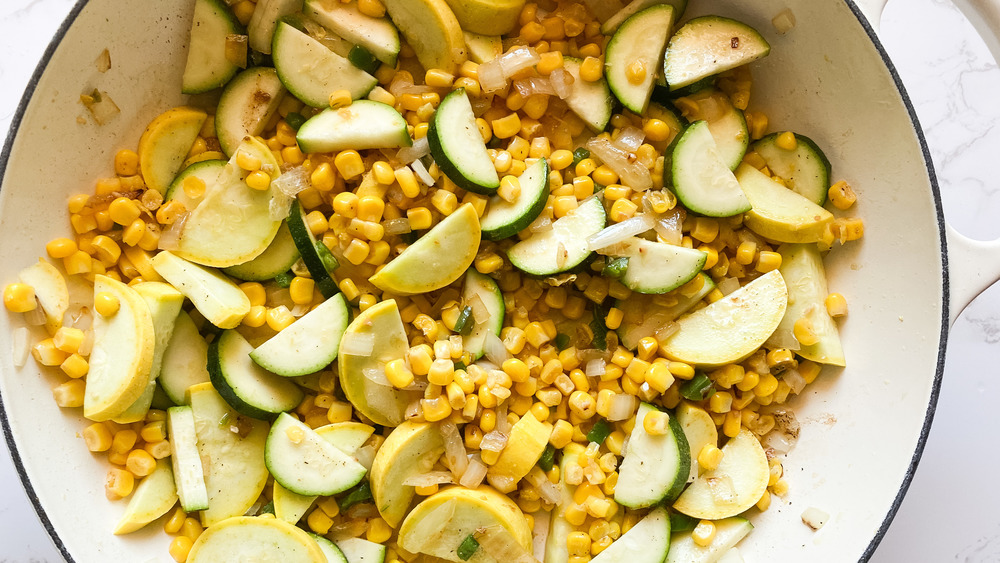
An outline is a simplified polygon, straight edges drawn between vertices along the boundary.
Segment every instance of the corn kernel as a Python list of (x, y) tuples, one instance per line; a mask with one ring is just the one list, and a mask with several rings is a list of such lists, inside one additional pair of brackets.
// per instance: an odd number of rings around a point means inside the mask
[(349, 180), (361, 175), (365, 169), (364, 164), (358, 152), (354, 150), (346, 150), (337, 154), (334, 160), (334, 164), (343, 179)]
[(494, 136), (501, 139), (507, 139), (517, 135), (521, 128), (521, 121), (517, 113), (510, 113), (505, 117), (493, 120), (491, 124)]
[(833, 317), (841, 317), (847, 315), (848, 309), (846, 300), (842, 294), (836, 293), (830, 293), (825, 299), (824, 303), (828, 313)]
[(28, 284), (20, 283), (11, 283), (4, 288), (3, 297), (5, 307), (11, 312), (22, 313), (34, 310), (37, 306), (34, 288)]
[(116, 468), (112, 468), (106, 476), (105, 487), (106, 496), (111, 500), (116, 500), (128, 496), (132, 491), (134, 487), (134, 476), (127, 470)]
[(780, 148), (787, 151), (791, 151), (796, 150), (798, 142), (795, 134), (789, 131), (779, 133), (775, 140), (775, 144)]
[(600, 59), (599, 59), (594, 56), (586, 56), (580, 65), (579, 72), (580, 77), (583, 81), (590, 82), (596, 82), (602, 78), (604, 70), (604, 66)]
[(716, 526), (711, 520), (700, 520), (692, 532), (692, 538), (697, 545), (702, 547), (706, 547), (710, 545), (714, 539), (716, 534)]

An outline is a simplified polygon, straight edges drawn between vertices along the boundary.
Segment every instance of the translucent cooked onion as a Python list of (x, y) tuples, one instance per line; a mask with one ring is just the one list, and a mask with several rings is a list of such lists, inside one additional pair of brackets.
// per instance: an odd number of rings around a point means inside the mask
[(240, 34), (227, 34), (225, 41), (225, 56), (227, 61), (241, 68), (246, 68), (247, 64), (248, 44), (248, 36)]
[(518, 46), (511, 49), (496, 59), (499, 61), (505, 79), (508, 79), (521, 70), (532, 67), (540, 61), (540, 57), (537, 52), (533, 48), (526, 46)]
[(468, 467), (459, 481), (459, 484), (466, 488), (475, 489), (483, 482), (487, 472), (487, 467), (482, 461), (479, 454), (474, 454), (469, 460)]
[(727, 277), (720, 281), (716, 286), (723, 295), (728, 295), (741, 288), (738, 278), (731, 277)]
[(606, 373), (606, 362), (603, 358), (596, 358), (586, 362), (585, 373), (588, 377), (600, 377)]
[(23, 313), (23, 317), (26, 324), (30, 326), (40, 326), (45, 324), (47, 319), (44, 310), (36, 301), (36, 305), (34, 309)]
[(179, 249), (179, 239), (190, 213), (186, 212), (180, 214), (174, 222), (161, 231), (158, 241), (158, 249), (169, 251), (173, 251)]
[(495, 525), (477, 529), (474, 536), (480, 547), (483, 551), (495, 560), (507, 563), (538, 563), (534, 556), (517, 542), (509, 530), (500, 525)]
[(310, 304), (297, 304), (289, 310), (293, 317), (298, 318), (306, 314), (311, 309)]
[(675, 208), (662, 215), (654, 224), (654, 229), (662, 241), (668, 244), (679, 245), (682, 243), (683, 235), (682, 231), (683, 213), (680, 209)]
[(507, 444), (509, 436), (497, 430), (493, 430), (484, 435), (480, 445), (480, 449), (496, 452), (502, 451)]
[(621, 222), (613, 224), (588, 237), (587, 242), (590, 250), (600, 250), (616, 244), (625, 242), (635, 236), (646, 232), (652, 229), (656, 222), (656, 216), (645, 213), (639, 213), (634, 216)]
[(778, 327), (780, 328), (775, 330), (765, 343), (765, 346), (775, 348), (786, 348), (795, 351), (800, 349), (801, 345), (795, 337), (791, 329)]
[(513, 83), (514, 88), (525, 98), (538, 94), (547, 95), (556, 95), (557, 93), (553, 86), (550, 78), (539, 77), (535, 76), (516, 80)]
[(763, 447), (774, 451), (779, 454), (786, 454), (792, 450), (797, 441), (797, 439), (782, 431), (774, 430), (766, 435), (761, 441)]
[(490, 331), (487, 332), (483, 342), (485, 355), (489, 361), (498, 366), (511, 357), (509, 352), (504, 345), (502, 340)]
[(392, 385), (387, 378), (384, 367), (379, 365), (375, 367), (369, 367), (363, 368), (362, 372), (366, 379), (378, 385), (389, 387)]
[(602, 138), (594, 137), (589, 140), (586, 145), (593, 155), (599, 159), (618, 174), (620, 183), (631, 188), (636, 191), (646, 191), (653, 187), (652, 177), (649, 170), (643, 165), (637, 161), (630, 161), (626, 152), (615, 146), (609, 141)]
[(505, 444), (510, 434), (512, 426), (508, 418), (508, 402), (500, 402), (495, 409), (497, 419), (495, 432), (497, 432), (504, 436)]
[(421, 138), (414, 140), (412, 146), (400, 148), (395, 157), (403, 164), (408, 165), (418, 159), (430, 154), (429, 142), (425, 136)]
[(84, 338), (79, 347), (78, 353), (83, 356), (89, 356), (92, 352), (94, 341), (94, 332), (92, 328), (89, 328), (84, 331)]
[(678, 331), (681, 326), (677, 323), (672, 321), (666, 321), (655, 333), (655, 337), (658, 342), (663, 342)]
[(25, 365), (31, 349), (29, 330), (25, 327), (19, 327), (13, 330), (11, 342), (12, 350), (12, 359), (15, 366), (19, 368)]
[(635, 412), (638, 406), (636, 397), (630, 394), (624, 393), (617, 393), (612, 398), (608, 413), (607, 420), (613, 422), (629, 419)]
[(305, 167), (300, 166), (296, 166), (285, 171), (272, 181), (272, 185), (279, 191), (289, 197), (294, 197), (304, 190), (311, 186), (310, 174)]
[(421, 160), (417, 159), (412, 162), (410, 166), (418, 178), (427, 186), (432, 186), (436, 183), (433, 178), (429, 173), (427, 169)]
[(410, 233), (412, 230), (409, 219), (406, 217), (386, 220), (382, 223), (385, 235), (396, 235)]
[(468, 455), (465, 446), (464, 441), (455, 423), (451, 422), (443, 422), (440, 427), (440, 432), (444, 443), (445, 451), (444, 453), (446, 465), (450, 468), (452, 473), (456, 479), (461, 480), (469, 465)]
[(706, 478), (706, 481), (712, 498), (719, 504), (728, 504), (733, 502), (736, 497), (735, 487), (732, 478), (727, 475)]
[(380, 444), (379, 442), (368, 442), (359, 448), (354, 454), (355, 459), (368, 470), (370, 470), (377, 451)]
[(772, 20), (772, 24), (777, 32), (780, 34), (784, 34), (793, 29), (796, 24), (796, 20), (794, 14), (790, 8), (786, 8), (777, 14)]
[(484, 93), (493, 93), (502, 90), (506, 87), (506, 79), (499, 58), (480, 64), (477, 70), (477, 76)]
[(529, 472), (524, 479), (537, 489), (542, 499), (549, 503), (556, 504), (561, 500), (561, 492), (558, 486), (552, 483), (542, 469), (536, 465)]
[(544, 215), (540, 215), (529, 225), (528, 229), (531, 233), (544, 232), (552, 229), (552, 219)]
[(564, 69), (560, 68), (553, 71), (550, 75), (549, 79), (553, 90), (560, 99), (565, 99), (572, 95), (575, 81), (574, 77)]
[(467, 304), (471, 309), (473, 319), (475, 326), (485, 325), (489, 320), (491, 316), (488, 309), (480, 296), (478, 292), (472, 295)]
[(409, 476), (403, 481), (403, 485), (418, 487), (425, 487), (443, 484), (451, 484), (455, 482), (453, 475), (449, 472), (443, 471), (432, 471), (428, 472)]
[(375, 335), (372, 333), (364, 333), (348, 332), (343, 335), (340, 350), (341, 354), (357, 356), (369, 356), (373, 353)]
[(640, 129), (633, 126), (629, 126), (622, 130), (618, 137), (614, 141), (614, 145), (628, 152), (633, 153), (640, 147), (645, 137), (645, 133)]
[(106, 92), (95, 89), (90, 95), (82, 95), (80, 99), (98, 125), (103, 125), (107, 123), (116, 116), (120, 114), (120, 109)]
[(787, 369), (782, 375), (782, 380), (788, 384), (792, 393), (798, 395), (804, 389), (807, 384), (805, 379), (797, 369)]

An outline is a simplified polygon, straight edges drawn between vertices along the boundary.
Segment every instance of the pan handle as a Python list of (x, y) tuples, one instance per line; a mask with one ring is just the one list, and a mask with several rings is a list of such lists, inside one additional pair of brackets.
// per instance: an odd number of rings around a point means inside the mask
[(876, 31), (879, 29), (880, 19), (888, 0), (854, 0), (857, 5)]
[(981, 293), (1000, 278), (1000, 240), (980, 241), (971, 239), (959, 233), (950, 225), (946, 225), (946, 235), (948, 251), (949, 291), (949, 302), (950, 324), (953, 324), (961, 312)]

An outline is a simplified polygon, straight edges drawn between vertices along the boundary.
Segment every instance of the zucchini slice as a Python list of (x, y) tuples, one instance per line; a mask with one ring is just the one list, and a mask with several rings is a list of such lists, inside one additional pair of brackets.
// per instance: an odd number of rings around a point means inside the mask
[(184, 204), (187, 211), (191, 211), (200, 204), (204, 197), (204, 193), (198, 197), (188, 196), (183, 187), (186, 179), (192, 176), (204, 182), (206, 188), (217, 183), (228, 162), (224, 160), (212, 160), (198, 161), (188, 166), (181, 171), (167, 189), (164, 195), (164, 200), (177, 200)]
[(462, 297), (462, 304), (472, 308), (474, 324), (470, 333), (463, 337), (463, 349), (472, 355), (472, 360), (480, 359), (484, 352), (484, 342), (487, 334), (491, 333), (496, 336), (500, 336), (505, 314), (505, 306), (503, 296), (496, 282), (490, 277), (482, 274), (473, 269), (468, 269), (466, 274)]
[(350, 311), (342, 293), (338, 293), (313, 309), (252, 351), (249, 356), (256, 364), (274, 373), (284, 376), (299, 376), (317, 372), (330, 364), (336, 359), (341, 339), (350, 321)]
[(254, 67), (241, 72), (226, 85), (219, 100), (215, 117), (215, 129), (222, 150), (228, 156), (232, 156), (245, 137), (260, 135), (277, 110), (286, 91), (275, 70), (267, 67)]
[(795, 150), (788, 150), (778, 147), (776, 141), (779, 133), (773, 133), (755, 142), (751, 149), (760, 155), (774, 174), (783, 179), (789, 188), (820, 206), (825, 204), (830, 186), (831, 164), (823, 152), (814, 141), (803, 135), (795, 134), (796, 146)]
[(368, 149), (394, 148), (412, 145), (405, 119), (395, 108), (384, 103), (367, 100), (357, 100), (348, 106), (336, 109), (326, 109), (308, 120), (300, 127), (296, 140), (304, 153), (319, 153), (345, 150), (349, 148), (357, 150)]
[(246, 281), (263, 281), (270, 280), (277, 276), (290, 270), (294, 263), (300, 259), (300, 253), (293, 239), (286, 221), (282, 223), (275, 237), (265, 251), (251, 261), (224, 269), (225, 273), (233, 277)]
[(677, 141), (673, 151), (671, 164), (672, 182), (665, 180), (665, 184), (672, 184), (679, 200), (690, 210), (703, 215), (715, 217), (730, 217), (751, 210), (751, 205), (740, 184), (720, 154), (707, 122), (703, 121), (695, 121), (683, 132)]
[(466, 190), (487, 195), (495, 193), (500, 184), (500, 180), (476, 122), (476, 118), (464, 88), (459, 88), (447, 95), (441, 102), (430, 124), (427, 135), (431, 153), (443, 173), (456, 184)]
[(818, 339), (815, 343), (801, 346), (795, 353), (804, 358), (821, 363), (841, 366), (845, 366), (845, 359), (837, 325), (826, 309), (825, 300), (828, 294), (827, 279), (821, 256), (816, 246), (812, 244), (786, 244), (779, 247), (778, 251), (782, 258), (782, 263), (779, 269), (787, 285), (789, 296), (789, 303), (784, 316), (776, 331), (792, 334), (795, 322), (802, 317), (808, 318)]
[[(680, 496), (673, 505), (674, 509), (693, 518), (716, 520), (735, 516), (754, 506), (766, 490), (769, 476), (769, 469), (766, 455), (757, 437), (744, 427), (737, 436), (731, 439), (722, 447), (723, 458), (717, 467), (700, 475)], [(730, 488), (728, 498), (721, 498), (717, 495), (716, 486), (721, 481)]]
[(528, 227), (538, 216), (544, 208), (550, 192), (548, 179), (549, 169), (546, 158), (540, 158), (523, 172), (518, 178), (521, 190), (516, 200), (512, 202), (508, 202), (497, 195), (490, 197), (489, 205), (481, 220), (481, 225), (483, 238), (495, 241), (510, 237)]
[(623, 319), (617, 331), (622, 345), (631, 350), (635, 350), (642, 338), (653, 336), (666, 324), (678, 318), (694, 306), (717, 286), (706, 273), (699, 273), (703, 283), (700, 290), (689, 295), (677, 291), (673, 296), (677, 303), (670, 305), (664, 304), (664, 299), (636, 292), (625, 299), (616, 301), (615, 307), (623, 311)]
[(665, 563), (713, 563), (720, 560), (755, 527), (744, 517), (732, 517), (714, 521), (715, 529), (715, 536), (710, 545), (703, 547), (695, 543), (690, 532), (680, 532), (672, 535), (670, 549)]
[(736, 177), (753, 208), (745, 216), (745, 225), (756, 233), (768, 239), (789, 243), (814, 243), (821, 240), (833, 219), (832, 213), (801, 195), (785, 187), (749, 164), (741, 164), (736, 170)]
[(209, 346), (208, 355), (208, 369), (214, 386), (227, 403), (240, 413), (250, 417), (262, 420), (272, 419), (278, 414), (295, 408), (303, 398), (303, 392), (293, 381), (282, 378), (259, 367), (249, 357), (254, 348), (240, 333), (234, 330), (223, 331)]
[(581, 60), (573, 57), (564, 57), (564, 69), (574, 78), (573, 89), (569, 96), (564, 100), (571, 110), (585, 122), (592, 131), (599, 132), (604, 130), (611, 117), (614, 99), (608, 86), (607, 80), (603, 77), (597, 81), (593, 82), (583, 81), (580, 77), (580, 68)]
[(327, 563), (349, 563), (349, 561), (335, 543), (325, 537), (310, 533), (309, 535), (315, 540), (326, 558)]
[(386, 552), (386, 546), (359, 538), (349, 538), (337, 542), (338, 547), (346, 558), (348, 563), (384, 563)]
[(195, 94), (209, 91), (224, 85), (238, 72), (239, 67), (226, 57), (226, 36), (233, 34), (243, 34), (243, 27), (225, 2), (221, 0), (195, 0), (194, 16), (191, 26), (189, 48), (182, 80), (182, 93), (187, 94)]
[(270, 472), (277, 482), (290, 491), (302, 495), (333, 495), (348, 489), (360, 482), (367, 472), (366, 468), (318, 435), (314, 430), (287, 413), (281, 413), (274, 422), (268, 436), (265, 449), (265, 461)]
[(188, 313), (182, 310), (175, 320), (173, 332), (162, 359), (159, 381), (160, 386), (174, 404), (187, 405), (185, 393), (191, 385), (208, 382), (210, 378), (207, 368), (207, 358), (208, 344), (202, 336)]
[(390, 66), (395, 66), (400, 47), (399, 32), (388, 18), (374, 18), (361, 13), (356, 2), (345, 3), (340, 1), (318, 0), (306, 0), (304, 13), (317, 22), (337, 35), (354, 44), (365, 48), (380, 61)]
[(715, 143), (720, 157), (730, 170), (735, 170), (745, 156), (749, 142), (749, 132), (744, 113), (735, 107), (727, 96), (715, 88), (707, 88), (694, 93), (686, 98), (692, 102), (699, 108), (689, 117), (690, 121), (706, 121)]
[(667, 4), (673, 6), (675, 13), (675, 20), (680, 19), (687, 7), (688, 0), (634, 0), (629, 2), (619, 11), (601, 25), (601, 33), (605, 35), (611, 35), (631, 16), (645, 9), (656, 5)]
[(707, 259), (707, 254), (699, 250), (636, 238), (631, 241), (627, 253), (628, 265), (620, 281), (634, 292), (648, 294), (659, 294), (668, 292), (685, 284), (701, 272)]
[[(644, 113), (651, 97), (657, 68), (663, 59), (667, 41), (675, 20), (675, 12), (673, 7), (667, 4), (660, 4), (647, 8), (624, 21), (609, 41), (606, 51), (606, 74), (610, 89), (626, 108), (640, 115)], [(633, 73), (628, 69), (639, 64), (643, 69), (641, 80), (629, 79)]]
[(203, 466), (198, 452), (195, 419), (190, 406), (170, 407), (167, 412), (167, 427), (171, 452), (171, 459), (176, 490), (182, 508), (187, 512), (208, 509), (208, 497)]
[(349, 91), (353, 99), (362, 98), (376, 86), (378, 80), (354, 66), (348, 59), (333, 52), (322, 43), (291, 24), (292, 19), (286, 18), (279, 23), (274, 35), (272, 47), (272, 55), (276, 71), (281, 81), (290, 92), (308, 105), (321, 108), (329, 106), (329, 95), (335, 91), (343, 89)]
[(644, 429), (645, 416), (659, 409), (647, 403), (642, 403), (637, 412), (634, 427), (629, 437), (628, 448), (619, 468), (620, 480), (615, 492), (615, 501), (624, 506), (635, 508), (649, 507), (664, 501), (670, 502), (680, 494), (687, 482), (690, 472), (690, 450), (684, 433), (673, 413), (669, 415), (669, 432), (662, 435), (651, 435)]
[(247, 29), (249, 46), (254, 50), (264, 54), (271, 54), (273, 36), (279, 20), (283, 17), (302, 11), (303, 5), (303, 0), (258, 0)]
[(671, 90), (676, 90), (718, 73), (752, 62), (768, 55), (771, 47), (760, 33), (742, 22), (718, 16), (705, 16), (691, 19), (675, 33), (667, 46), (663, 61), (665, 79)]
[(508, 250), (508, 257), (514, 266), (529, 274), (537, 276), (547, 276), (570, 270), (580, 265), (593, 255), (586, 239), (606, 227), (606, 213), (600, 197), (594, 196), (581, 202), (578, 208), (553, 222), (551, 229), (535, 233), (529, 238), (517, 243)]
[(594, 563), (617, 563), (627, 561), (631, 563), (662, 563), (671, 543), (671, 528), (669, 515), (664, 508), (660, 507), (653, 510), (598, 555), (591, 560)]
[(331, 276), (331, 272), (339, 265), (327, 247), (321, 241), (317, 241), (308, 226), (305, 219), (305, 213), (298, 201), (294, 201), (292, 205), (286, 223), (294, 243), (298, 249), (302, 259), (317, 287), (324, 297), (330, 298), (340, 290)]

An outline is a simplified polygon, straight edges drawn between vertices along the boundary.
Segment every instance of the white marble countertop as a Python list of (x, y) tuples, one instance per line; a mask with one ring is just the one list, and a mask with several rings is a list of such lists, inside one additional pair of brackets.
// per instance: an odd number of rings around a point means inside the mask
[[(994, 287), (979, 298), (962, 316), (952, 330), (942, 391), (934, 425), (919, 469), (898, 515), (872, 561), (879, 563), (903, 561), (1000, 562), (1000, 521), (993, 510), (1000, 502), (1000, 487), (991, 484), (991, 475), (1000, 464), (1000, 451), (979, 437), (990, 436), (996, 427), (994, 412), (1000, 389), (992, 368), (1000, 351), (1000, 288)], [(881, 36), (909, 92), (926, 133), (939, 178), (947, 219), (965, 235), (984, 240), (1000, 236), (1000, 186), (996, 186), (995, 156), (1000, 144), (1000, 107), (995, 100), (1000, 87), (1000, 72), (971, 26), (948, 0), (890, 0), (882, 21)], [(53, 33), (73, 4), (73, 0), (2, 0), (0, 8), (0, 131), (6, 131), (22, 91)], [(25, 497), (4, 442), (0, 439), (0, 563), (57, 562), (61, 560)]]

